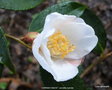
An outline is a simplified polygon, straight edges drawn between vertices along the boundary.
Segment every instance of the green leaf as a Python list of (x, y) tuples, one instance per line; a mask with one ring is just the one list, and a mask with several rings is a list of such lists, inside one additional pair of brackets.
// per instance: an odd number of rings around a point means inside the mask
[(6, 9), (17, 10), (25, 10), (30, 9), (35, 7), (44, 1), (45, 0), (0, 0), (0, 8)]
[(13, 64), (12, 64), (9, 52), (7, 39), (6, 38), (2, 29), (0, 27), (0, 56), (1, 58), (0, 63), (6, 66), (13, 72), (15, 72), (15, 69)]
[(0, 89), (5, 90), (6, 90), (8, 84), (4, 82), (0, 82)]
[(0, 63), (0, 76), (1, 78), (2, 74), (4, 68), (4, 65)]
[(87, 24), (91, 25), (94, 29), (96, 34), (98, 37), (98, 43), (96, 47), (93, 51), (97, 54), (101, 54), (104, 50), (106, 46), (106, 35), (104, 27), (98, 17), (90, 10), (85, 6), (81, 4), (74, 2), (63, 2), (65, 3), (60, 3), (55, 5), (48, 8), (36, 15), (35, 14), (35, 18), (33, 18), (32, 23), (31, 23), (29, 31), (34, 32), (32, 31), (37, 32), (41, 32), (44, 25), (44, 22), (47, 15), (53, 12), (58, 12), (64, 14), (68, 14), (75, 15), (79, 17), (79, 16), (83, 18)]
[(45, 89), (49, 88), (49, 90), (53, 88), (57, 88), (54, 90), (58, 89), (57, 90), (61, 89), (64, 90), (61, 88), (64, 88), (69, 90), (73, 89), (71, 90), (88, 90), (88, 89), (81, 78), (80, 78), (78, 74), (75, 78), (74, 78), (70, 80), (63, 82), (56, 82), (53, 78), (51, 74), (46, 71), (41, 67), (40, 68), (40, 72), (43, 83), (43, 87), (41, 88)]
[(48, 8), (36, 15), (34, 15), (34, 18), (30, 26), (29, 32), (30, 31), (31, 32), (36, 31), (41, 32), (44, 25), (44, 22), (47, 15), (53, 12), (58, 12), (64, 14), (69, 14), (79, 16), (82, 14), (83, 14), (84, 10), (85, 10), (86, 6), (83, 5), (75, 2), (63, 2), (65, 3), (60, 3), (52, 6)]
[(67, 14), (72, 15), (74, 15), (78, 17), (80, 17), (84, 12), (86, 8), (87, 7), (80, 7), (78, 8), (77, 8), (69, 13)]

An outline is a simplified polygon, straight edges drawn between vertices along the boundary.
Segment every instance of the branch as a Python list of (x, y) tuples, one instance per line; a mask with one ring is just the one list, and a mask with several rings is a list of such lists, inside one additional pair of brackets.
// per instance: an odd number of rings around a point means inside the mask
[(82, 78), (90, 72), (94, 67), (105, 59), (109, 57), (110, 56), (112, 56), (112, 50), (111, 52), (104, 54), (106, 53), (101, 54), (101, 56), (94, 61), (96, 62), (94, 62), (86, 68), (82, 74), (79, 76)]
[(26, 47), (30, 49), (31, 49), (33, 48), (19, 39), (11, 35), (7, 34), (5, 34), (5, 36), (18, 42)]

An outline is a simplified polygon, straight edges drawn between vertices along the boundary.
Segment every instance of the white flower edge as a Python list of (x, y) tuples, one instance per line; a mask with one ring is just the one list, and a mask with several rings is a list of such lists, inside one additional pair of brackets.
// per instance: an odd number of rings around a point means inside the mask
[[(43, 68), (53, 75), (54, 79), (59, 82), (60, 81), (65, 81), (71, 79), (77, 75), (78, 73), (78, 66), (81, 62), (82, 58), (90, 52), (96, 45), (98, 41), (98, 40), (97, 36), (96, 36), (93, 28), (85, 23), (83, 19), (79, 18), (75, 17), (77, 16), (67, 15), (63, 15), (56, 12), (49, 14), (46, 18), (44, 28), (42, 32), (36, 38), (33, 43), (32, 49), (34, 56), (38, 61)], [(50, 53), (47, 47), (47, 45), (48, 37), (52, 35), (56, 30), (61, 30), (62, 33), (69, 38), (72, 43), (76, 46), (76, 48), (73, 53), (68, 54), (64, 60), (58, 59), (60, 60), (55, 60), (52, 58), (51, 57)], [(40, 47), (41, 51), (40, 53), (39, 49)], [(71, 34), (70, 32), (69, 30), (71, 30)], [(75, 35), (75, 39), (74, 37)]]

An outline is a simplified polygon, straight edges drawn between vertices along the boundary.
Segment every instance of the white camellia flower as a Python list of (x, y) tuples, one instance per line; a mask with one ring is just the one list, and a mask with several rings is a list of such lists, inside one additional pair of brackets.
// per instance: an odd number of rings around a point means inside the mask
[(35, 57), (43, 68), (44, 69), (53, 75), (54, 79), (59, 82), (60, 81), (65, 81), (71, 79), (77, 75), (78, 73), (78, 67), (80, 64), (84, 56), (91, 52), (92, 50), (96, 45), (98, 41), (98, 40), (97, 36), (96, 36), (93, 28), (84, 22), (84, 20), (73, 15), (63, 15), (59, 13), (55, 12), (50, 14), (46, 16), (45, 24), (43, 30), (40, 34), (38, 34), (33, 43), (32, 50)]

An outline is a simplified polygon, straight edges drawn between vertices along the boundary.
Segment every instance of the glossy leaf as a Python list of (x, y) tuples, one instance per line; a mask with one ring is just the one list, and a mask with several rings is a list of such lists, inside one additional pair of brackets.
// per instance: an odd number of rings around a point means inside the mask
[(80, 7), (78, 8), (77, 8), (69, 13), (67, 14), (70, 15), (76, 15), (74, 16), (80, 17), (84, 12), (86, 8), (87, 7)]
[(0, 59), (1, 57), (0, 63), (6, 66), (13, 72), (15, 72), (14, 65), (12, 64), (9, 52), (8, 43), (6, 38), (2, 29), (0, 27)]
[(45, 0), (0, 0), (0, 8), (6, 9), (17, 10), (25, 10), (33, 8), (40, 4), (40, 3), (44, 1)]

